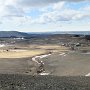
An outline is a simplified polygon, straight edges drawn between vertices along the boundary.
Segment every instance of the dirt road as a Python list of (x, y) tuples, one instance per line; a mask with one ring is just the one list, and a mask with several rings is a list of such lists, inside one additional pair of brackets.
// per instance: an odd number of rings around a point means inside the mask
[(84, 75), (89, 76), (90, 76), (90, 54), (86, 54), (77, 52), (67, 52), (69, 53), (64, 53), (58, 54), (60, 53), (54, 54), (53, 54), (45, 58), (41, 59), (45, 64), (45, 69), (48, 71), (52, 72), (52, 75), (63, 76), (86, 76)]

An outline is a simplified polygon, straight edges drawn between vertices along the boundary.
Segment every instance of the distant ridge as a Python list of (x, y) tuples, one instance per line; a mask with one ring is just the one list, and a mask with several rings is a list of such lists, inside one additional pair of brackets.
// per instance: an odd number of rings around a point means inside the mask
[(9, 37), (14, 38), (27, 37), (29, 37), (29, 34), (23, 32), (13, 31), (0, 31), (0, 39), (1, 37), (4, 38), (11, 38)]
[(48, 32), (26, 32), (29, 34), (72, 34), (85, 35), (90, 35), (90, 31), (53, 31), (55, 32), (50, 31)]
[(70, 34), (74, 34), (85, 35), (90, 35), (90, 31), (70, 31), (66, 33)]
[(51, 35), (62, 34), (64, 35), (65, 34), (80, 35), (90, 35), (90, 31), (62, 31), (48, 32), (25, 32), (11, 31), (0, 31), (0, 38), (36, 38), (34, 37), (39, 38), (37, 37), (41, 38), (46, 37)]

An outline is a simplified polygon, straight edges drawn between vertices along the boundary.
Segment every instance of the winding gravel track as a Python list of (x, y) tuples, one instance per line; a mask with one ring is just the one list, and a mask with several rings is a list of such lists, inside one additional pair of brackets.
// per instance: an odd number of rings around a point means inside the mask
[(42, 60), (45, 64), (45, 70), (53, 73), (50, 74), (57, 76), (90, 76), (90, 54), (85, 54), (77, 52), (68, 52), (70, 53), (65, 53), (61, 54), (63, 53), (58, 54), (57, 52), (57, 54), (53, 54), (45, 58), (39, 59)]

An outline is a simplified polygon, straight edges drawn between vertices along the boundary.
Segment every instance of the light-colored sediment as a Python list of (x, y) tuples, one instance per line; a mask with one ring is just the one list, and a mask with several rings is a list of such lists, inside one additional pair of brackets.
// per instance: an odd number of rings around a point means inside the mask
[[(25, 48), (27, 49), (23, 48), (22, 50), (22, 47), (18, 47), (21, 49), (10, 49), (10, 47), (6, 47), (6, 45), (4, 49), (3, 47), (2, 49), (3, 45), (1, 45), (0, 52), (0, 58), (18, 58), (31, 57), (39, 55), (44, 54), (48, 52), (54, 52), (52, 53), (57, 52), (67, 51), (69, 49), (67, 48), (62, 46), (56, 45), (51, 46), (53, 45), (31, 45), (27, 47)], [(39, 58), (43, 58), (47, 56), (45, 55), (42, 56), (42, 57)]]
[(0, 50), (0, 58), (18, 58), (31, 57), (42, 54), (46, 53), (46, 51), (44, 50), (10, 50), (6, 51), (4, 50)]

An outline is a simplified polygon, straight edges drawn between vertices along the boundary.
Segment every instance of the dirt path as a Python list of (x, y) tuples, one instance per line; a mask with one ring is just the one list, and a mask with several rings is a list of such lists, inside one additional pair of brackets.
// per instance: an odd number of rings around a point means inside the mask
[[(46, 72), (44, 68), (45, 64), (41, 59), (40, 61), (40, 59), (50, 56), (52, 54), (46, 54), (44, 55), (36, 56), (32, 58), (32, 61), (36, 63), (38, 65), (36, 66), (37, 68), (40, 73), (37, 74), (39, 75), (48, 75), (50, 74)], [(37, 67), (37, 66), (38, 66), (39, 67)], [(40, 69), (40, 67), (41, 67), (41, 68)]]
[(70, 53), (66, 53), (58, 54), (54, 54), (46, 58), (43, 58), (40, 60), (44, 61), (45, 65), (46, 72), (47, 71), (53, 72), (52, 73), (52, 75), (61, 76), (90, 76), (90, 55), (89, 54), (85, 54), (74, 52)]

